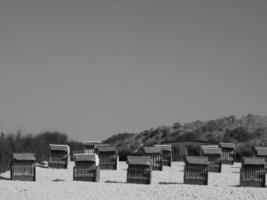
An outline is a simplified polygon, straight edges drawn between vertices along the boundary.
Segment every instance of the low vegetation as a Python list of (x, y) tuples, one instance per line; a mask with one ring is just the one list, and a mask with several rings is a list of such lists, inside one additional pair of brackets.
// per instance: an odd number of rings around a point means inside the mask
[[(121, 133), (108, 138), (105, 142), (114, 144), (118, 146), (121, 158), (127, 156), (125, 155), (135, 153), (137, 149), (143, 146), (150, 146), (158, 143), (162, 143), (186, 141), (192, 141), (192, 145), (196, 141), (205, 141), (211, 143), (228, 142), (232, 142), (236, 144), (237, 158), (239, 161), (241, 156), (248, 156), (252, 155), (252, 148), (255, 146), (267, 146), (267, 117), (255, 115), (248, 115), (237, 120), (234, 116), (225, 117), (220, 119), (207, 121), (197, 121), (190, 123), (180, 124), (182, 123), (175, 123), (171, 126), (161, 126), (155, 129), (151, 129), (143, 131), (140, 133)], [(190, 145), (190, 151), (193, 155), (199, 153), (199, 146)]]
[(77, 149), (77, 150), (82, 148), (82, 144), (78, 142), (68, 140), (67, 135), (62, 133), (56, 132), (43, 132), (36, 136), (28, 135), (23, 135), (20, 130), (15, 134), (2, 135), (0, 139), (0, 171), (3, 172), (9, 168), (12, 155), (13, 152), (31, 152), (35, 153), (38, 163), (48, 159), (49, 153), (49, 143), (58, 144), (69, 144), (72, 149)]
[[(140, 147), (145, 146), (151, 146), (155, 144), (183, 141), (191, 141), (192, 144), (196, 141), (204, 141), (213, 143), (226, 142), (232, 142), (236, 144), (237, 160), (242, 156), (248, 156), (252, 155), (252, 148), (255, 146), (267, 146), (267, 117), (255, 115), (248, 115), (239, 119), (237, 119), (233, 116), (203, 122), (199, 121), (183, 124), (175, 123), (171, 126), (161, 126), (155, 129), (151, 129), (143, 131), (140, 133), (120, 133), (109, 138), (103, 142), (117, 145), (121, 159), (125, 160), (127, 155), (135, 154)], [(70, 144), (71, 150), (78, 151), (82, 148), (82, 144), (79, 142), (69, 140), (66, 134), (55, 132), (44, 132), (34, 136), (32, 135), (23, 135), (20, 130), (15, 134), (2, 135), (0, 138), (0, 171), (3, 171), (9, 168), (12, 152), (35, 152), (38, 162), (48, 159), (49, 151), (48, 147), (50, 143), (59, 144)], [(199, 154), (199, 146), (194, 145), (190, 145), (188, 150), (190, 154)]]

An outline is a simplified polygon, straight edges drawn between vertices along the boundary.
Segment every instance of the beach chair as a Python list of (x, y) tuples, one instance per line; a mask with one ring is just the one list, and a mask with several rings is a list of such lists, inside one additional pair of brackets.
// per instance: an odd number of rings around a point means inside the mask
[(255, 155), (256, 157), (260, 157), (265, 159), (265, 171), (267, 174), (267, 147), (255, 147), (255, 151), (254, 149), (255, 153)]
[(163, 158), (162, 151), (161, 147), (142, 147), (141, 152), (142, 156), (150, 157), (151, 158), (151, 162), (152, 170), (155, 170), (162, 171), (163, 167)]
[(222, 164), (230, 164), (230, 165), (234, 164), (234, 160), (235, 148), (235, 144), (233, 143), (220, 143), (219, 146), (220, 147), (222, 152), (221, 159)]
[(95, 154), (75, 154), (74, 157), (75, 167), (74, 165), (73, 172), (73, 180), (85, 181), (98, 182), (99, 182), (100, 178), (100, 174), (99, 161), (98, 156)]
[(84, 153), (87, 154), (91, 154), (95, 153), (95, 145), (102, 143), (99, 141), (84, 141), (83, 143), (84, 149)]
[(128, 168), (127, 171), (127, 182), (130, 183), (149, 184), (151, 184), (152, 171), (151, 164), (151, 159), (150, 157), (136, 156), (128, 156), (127, 159)]
[(208, 161), (208, 157), (198, 156), (185, 156), (184, 177), (184, 183), (187, 184), (193, 184), (204, 185), (208, 185), (208, 166), (209, 162)]
[(240, 185), (243, 186), (261, 187), (265, 187), (265, 160), (264, 158), (252, 157), (243, 157), (240, 172)]
[(153, 145), (156, 147), (160, 147), (162, 151), (163, 161), (163, 166), (167, 166), (171, 167), (172, 159), (172, 145), (170, 145), (164, 144), (166, 145), (160, 144), (162, 145)]
[(66, 169), (67, 169), (68, 165), (68, 161), (69, 157), (70, 149), (68, 145), (51, 144), (49, 145), (50, 149), (49, 164), (50, 169), (51, 168)]
[(208, 157), (209, 164), (208, 169), (209, 172), (221, 172), (221, 149), (217, 146), (211, 145), (211, 147), (204, 145), (206, 146), (201, 146), (201, 152), (202, 156), (204, 156)]
[(13, 153), (13, 158), (12, 158), (10, 170), (11, 174), (11, 180), (34, 181), (36, 181), (36, 170), (35, 163), (36, 159), (34, 154), (32, 153)]
[(96, 152), (99, 158), (99, 163), (101, 171), (102, 169), (111, 170), (117, 170), (118, 160), (118, 152), (116, 147), (114, 146), (107, 145), (105, 146), (101, 145), (97, 145)]

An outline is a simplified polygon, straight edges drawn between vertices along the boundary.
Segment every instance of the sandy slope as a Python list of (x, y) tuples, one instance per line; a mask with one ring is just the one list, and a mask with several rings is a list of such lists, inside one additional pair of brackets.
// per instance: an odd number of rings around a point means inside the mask
[(124, 200), (151, 199), (155, 200), (160, 199), (175, 199), (184, 200), (199, 199), (203, 200), (208, 199), (212, 200), (219, 199), (227, 200), (231, 199), (235, 200), (239, 199), (246, 200), (251, 199), (260, 200), (267, 199), (267, 188), (246, 188), (238, 187), (239, 183), (239, 176), (240, 164), (236, 164), (232, 166), (223, 165), (223, 171), (221, 174), (209, 173), (209, 185), (205, 186), (187, 185), (183, 184), (183, 168), (184, 164), (181, 162), (175, 162), (171, 168), (167, 167), (161, 172), (153, 171), (152, 184), (150, 185), (126, 184), (126, 172), (127, 166), (124, 162), (120, 162), (118, 171), (101, 171), (101, 178), (99, 183), (82, 182), (72, 181), (72, 171), (73, 163), (70, 164), (68, 170), (62, 170), (43, 168), (37, 167), (37, 182), (31, 182), (4, 180), (10, 176), (9, 172), (0, 175), (0, 200), (29, 200), (56, 200), (70, 199), (81, 200), (94, 199), (105, 200), (122, 199)]

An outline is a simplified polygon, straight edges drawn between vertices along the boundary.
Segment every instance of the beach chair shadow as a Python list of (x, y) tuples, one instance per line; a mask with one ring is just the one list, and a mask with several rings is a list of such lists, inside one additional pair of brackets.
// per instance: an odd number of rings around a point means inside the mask
[(107, 181), (104, 182), (107, 183), (117, 183), (122, 184), (120, 183), (126, 184), (126, 182), (118, 181), (107, 180)]
[(184, 183), (174, 182), (160, 182), (157, 184), (166, 185), (178, 184), (182, 184)]
[(53, 179), (52, 182), (64, 182), (66, 180), (58, 179)]
[(0, 176), (0, 180), (11, 180), (11, 179), (6, 177)]

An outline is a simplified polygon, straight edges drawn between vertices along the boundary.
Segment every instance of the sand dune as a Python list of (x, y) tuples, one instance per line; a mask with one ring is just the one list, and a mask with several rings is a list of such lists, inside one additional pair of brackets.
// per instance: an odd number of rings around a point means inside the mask
[(103, 200), (124, 199), (122, 200), (150, 199), (156, 200), (169, 199), (190, 200), (194, 199), (209, 200), (214, 200), (218, 199), (227, 200), (242, 200), (267, 200), (267, 188), (259, 188), (239, 187), (239, 176), (240, 164), (238, 163), (233, 166), (223, 165), (222, 173), (209, 173), (209, 186), (187, 185), (183, 184), (183, 171), (184, 163), (180, 162), (175, 162), (171, 168), (165, 166), (163, 171), (153, 171), (152, 184), (148, 185), (130, 184), (126, 183), (126, 173), (127, 166), (125, 162), (120, 162), (119, 167), (117, 171), (101, 171), (99, 183), (72, 181), (72, 173), (73, 163), (71, 162), (67, 170), (62, 169), (53, 169), (37, 167), (37, 178), (36, 182), (13, 181), (7, 180), (10, 176), (10, 171), (0, 175), (0, 199), (7, 200), (53, 200), (58, 199), (63, 200), (87, 200), (92, 199)]

